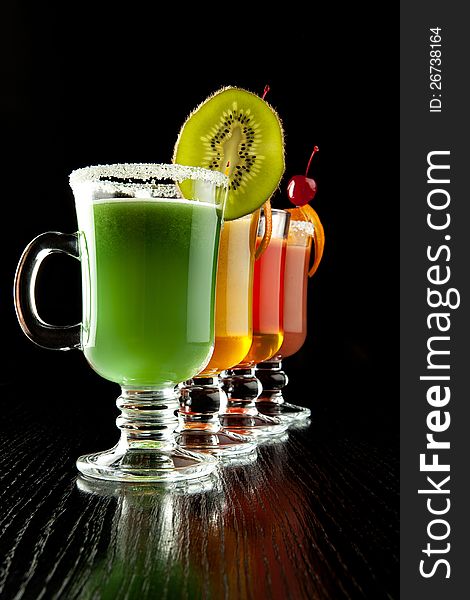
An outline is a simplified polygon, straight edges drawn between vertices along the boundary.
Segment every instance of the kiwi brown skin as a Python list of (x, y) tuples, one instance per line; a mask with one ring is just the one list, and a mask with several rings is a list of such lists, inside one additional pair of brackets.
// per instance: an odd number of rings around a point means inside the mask
[[(245, 89), (234, 86), (226, 86), (214, 92), (191, 112), (180, 130), (173, 154), (173, 161), (207, 168), (223, 172), (227, 170), (230, 178), (229, 190), (225, 213), (225, 218), (230, 220), (251, 213), (268, 200), (278, 188), (285, 168), (284, 134), (281, 121), (275, 109), (256, 94)], [(219, 107), (213, 102), (214, 98), (226, 93), (228, 103), (235, 102), (234, 106)], [(230, 148), (230, 141), (235, 130), (238, 137), (233, 143), (230, 154), (231, 160), (228, 169), (225, 149)], [(193, 148), (188, 148), (188, 140), (192, 134), (194, 139)], [(182, 143), (186, 145), (185, 151), (181, 151)], [(207, 120), (207, 127), (203, 131), (202, 124), (206, 125)], [(237, 129), (233, 129), (234, 124), (239, 125)], [(202, 111), (205, 117), (200, 117)]]

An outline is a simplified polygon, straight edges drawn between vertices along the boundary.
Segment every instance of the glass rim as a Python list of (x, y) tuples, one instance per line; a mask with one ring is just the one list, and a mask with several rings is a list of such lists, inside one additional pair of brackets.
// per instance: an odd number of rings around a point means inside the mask
[[(107, 184), (112, 186), (115, 182), (119, 187), (133, 187), (138, 186), (142, 188), (151, 187), (157, 184), (164, 179), (170, 179), (178, 183), (190, 179), (212, 183), (218, 187), (228, 188), (229, 177), (222, 172), (214, 171), (201, 167), (188, 166), (171, 163), (113, 163), (115, 164), (96, 165), (84, 167), (72, 171), (69, 176), (69, 182), (72, 189), (77, 188), (86, 183)], [(107, 178), (114, 178), (119, 181), (114, 182)]]
[(309, 221), (291, 219), (289, 226), (289, 232), (297, 232), (302, 233), (310, 237), (314, 237), (315, 228), (313, 223)]
[[(290, 222), (290, 214), (287, 210), (283, 209), (279, 209), (271, 208), (271, 212), (273, 216), (284, 217), (284, 219), (289, 219)], [(260, 221), (265, 218), (265, 213), (262, 207), (261, 206)]]

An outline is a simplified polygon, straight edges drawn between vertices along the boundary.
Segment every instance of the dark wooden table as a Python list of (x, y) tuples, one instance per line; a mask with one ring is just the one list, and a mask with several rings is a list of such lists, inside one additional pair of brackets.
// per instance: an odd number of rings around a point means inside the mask
[[(387, 425), (387, 415), (363, 422), (339, 409), (333, 398), (320, 402), (304, 397), (298, 399), (314, 408), (309, 426), (289, 431), (287, 440), (259, 447), (257, 460), (251, 464), (222, 467), (207, 481), (170, 488), (109, 485), (77, 479), (74, 461), (79, 454), (109, 447), (116, 439), (111, 388), (106, 386), (85, 393), (88, 383), (72, 385), (64, 379), (62, 384), (39, 383), (35, 393), (26, 385), (2, 385), (1, 418), (0, 598), (33, 599), (209, 598), (214, 599), (320, 599), (367, 598), (373, 600), (398, 597), (398, 494), (397, 437)], [(104, 390), (110, 402), (98, 398)]]

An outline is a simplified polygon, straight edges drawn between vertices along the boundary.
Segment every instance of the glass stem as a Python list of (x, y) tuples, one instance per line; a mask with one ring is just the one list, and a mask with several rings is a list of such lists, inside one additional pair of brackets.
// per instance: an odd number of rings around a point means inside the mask
[(258, 402), (276, 402), (278, 405), (284, 402), (282, 391), (288, 382), (288, 378), (286, 374), (282, 369), (282, 358), (279, 356), (258, 364), (256, 368), (256, 374), (260, 381), (262, 386), (262, 391), (258, 399)]
[(174, 447), (174, 432), (178, 424), (177, 414), (179, 393), (174, 387), (159, 390), (140, 388), (139, 389), (124, 387), (116, 402), (118, 408), (121, 412), (116, 421), (116, 425), (121, 431), (121, 437), (118, 445), (130, 448), (155, 448), (162, 449)]
[(225, 411), (227, 401), (227, 397), (220, 384), (218, 376), (213, 377), (197, 377), (187, 382), (181, 391), (179, 414), (180, 418), (180, 422), (179, 431), (188, 430), (196, 430), (214, 433), (220, 430), (219, 410)]
[(227, 394), (228, 399), (227, 404), (227, 412), (242, 413), (248, 415), (257, 415), (256, 401), (262, 390), (261, 384), (255, 374), (255, 368), (236, 368), (224, 371), (223, 382), (223, 388)]

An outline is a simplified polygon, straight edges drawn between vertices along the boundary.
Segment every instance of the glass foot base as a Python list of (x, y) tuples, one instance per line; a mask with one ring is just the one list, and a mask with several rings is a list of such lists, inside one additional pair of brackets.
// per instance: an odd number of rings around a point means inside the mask
[[(278, 435), (267, 437), (263, 437), (258, 439), (258, 443), (259, 447), (270, 447), (285, 443), (289, 438), (289, 433), (290, 432), (286, 431)], [(289, 431), (290, 429), (293, 427), (289, 427)]]
[(211, 456), (198, 454), (173, 446), (164, 448), (128, 447), (123, 447), (119, 444), (110, 450), (79, 457), (76, 464), (79, 471), (85, 476), (110, 481), (159, 482), (178, 481), (203, 477), (211, 473), (217, 467), (217, 460)]
[(312, 419), (309, 418), (305, 419), (296, 419), (291, 421), (289, 425), (289, 431), (299, 430), (303, 430), (307, 428), (311, 425), (311, 420)]
[(195, 479), (187, 479), (179, 481), (159, 482), (134, 482), (126, 480), (125, 482), (119, 481), (104, 480), (90, 477), (79, 474), (76, 480), (76, 486), (80, 491), (98, 496), (105, 497), (113, 496), (117, 498), (125, 498), (135, 502), (139, 506), (146, 506), (146, 500), (150, 494), (157, 502), (169, 494), (174, 494), (184, 496), (209, 492), (221, 493), (224, 491), (219, 489), (219, 482), (216, 476), (212, 475)]
[(220, 421), (223, 429), (233, 433), (237, 433), (250, 438), (266, 437), (281, 434), (287, 430), (288, 426), (288, 422), (283, 422), (279, 419), (259, 414), (252, 415), (240, 412), (229, 412), (220, 415)]
[(290, 422), (309, 418), (311, 415), (311, 410), (309, 409), (285, 402), (279, 403), (272, 401), (258, 401), (256, 404), (258, 411), (265, 416), (275, 417), (281, 420)]
[(176, 441), (178, 445), (186, 450), (211, 454), (222, 458), (226, 456), (238, 456), (252, 453), (256, 448), (256, 442), (248, 439), (247, 437), (226, 431), (220, 431), (214, 432), (199, 430), (184, 430), (176, 434)]

